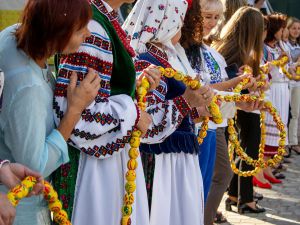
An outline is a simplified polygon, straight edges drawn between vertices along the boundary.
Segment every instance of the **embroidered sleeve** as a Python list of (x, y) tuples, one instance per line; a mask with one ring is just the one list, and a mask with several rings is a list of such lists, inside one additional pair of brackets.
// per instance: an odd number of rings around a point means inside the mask
[(54, 107), (56, 124), (58, 124), (66, 111), (67, 105), (67, 88), (72, 71), (77, 71), (79, 83), (85, 76), (89, 68), (96, 70), (101, 78), (101, 87), (95, 99), (88, 108), (83, 111), (80, 121), (76, 125), (68, 142), (73, 145), (85, 153), (97, 158), (102, 158), (109, 157), (115, 153), (123, 149), (128, 141), (137, 118), (137, 111), (134, 103), (131, 97), (124, 94), (114, 96), (110, 96), (110, 82), (113, 66), (113, 61), (112, 48), (110, 40), (104, 29), (96, 21), (90, 21), (89, 26), (92, 36), (86, 39), (76, 54), (72, 54), (62, 58), (59, 68), (59, 72), (56, 85)]
[[(148, 93), (146, 97), (148, 105), (147, 111), (152, 117), (152, 123), (149, 128), (145, 136), (142, 140), (143, 143), (151, 144), (163, 142), (165, 138), (174, 132), (181, 123), (183, 118), (192, 110), (186, 101), (181, 95), (171, 100), (166, 100), (166, 95), (168, 90), (167, 85), (167, 81), (165, 77), (162, 77), (159, 86), (154, 90)], [(141, 75), (142, 71), (150, 65), (152, 65), (147, 61), (143, 60), (135, 61), (135, 67), (137, 72), (137, 76)]]

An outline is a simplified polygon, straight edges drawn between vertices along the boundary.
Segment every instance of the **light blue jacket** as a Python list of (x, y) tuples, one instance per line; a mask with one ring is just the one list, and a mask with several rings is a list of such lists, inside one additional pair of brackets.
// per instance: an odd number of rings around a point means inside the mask
[[(5, 81), (3, 93), (3, 98), (2, 109), (0, 113), (0, 159), (7, 159), (13, 162), (17, 162), (27, 166), (32, 169), (41, 173), (44, 177), (48, 177), (51, 173), (61, 165), (69, 160), (66, 142), (60, 133), (55, 129), (53, 109), (53, 93), (55, 80), (51, 73), (46, 69), (42, 69), (30, 58), (21, 50), (16, 49), (16, 41), (13, 33), (18, 25), (14, 25), (4, 30), (0, 34), (0, 67), (3, 71), (5, 75)], [(41, 196), (22, 200), (17, 209), (17, 216), (14, 224), (31, 225), (49, 224), (49, 214), (46, 209), (46, 205)], [(4, 186), (0, 186), (0, 191), (5, 191)]]

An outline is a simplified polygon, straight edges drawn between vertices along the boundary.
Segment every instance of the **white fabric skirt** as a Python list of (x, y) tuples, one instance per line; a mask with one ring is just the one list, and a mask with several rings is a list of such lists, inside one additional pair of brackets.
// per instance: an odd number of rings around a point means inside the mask
[[(285, 126), (287, 132), (287, 127), (289, 112), (289, 101), (290, 95), (289, 93), (288, 82), (279, 82), (277, 83), (275, 82), (271, 84), (270, 91), (270, 97), (269, 95), (270, 100), (273, 104), (273, 105), (277, 110)], [(273, 120), (272, 116), (268, 113), (266, 115), (266, 145), (273, 146), (278, 146), (279, 134), (277, 127), (276, 129), (276, 124)], [(288, 134), (286, 140), (286, 145), (288, 145)]]
[[(72, 220), (73, 225), (82, 225), (86, 224), (91, 225), (119, 225), (122, 217), (121, 209), (123, 204), (123, 198), (125, 191), (125, 174), (127, 170), (128, 153), (129, 145), (127, 145), (128, 148), (120, 153), (105, 159), (96, 159), (81, 153), (77, 179), (76, 186), (74, 205)], [(149, 225), (149, 213), (144, 175), (140, 156), (138, 159), (138, 167), (136, 171), (136, 182), (137, 186), (135, 194), (135, 202), (133, 206), (133, 212), (131, 217), (132, 221), (131, 225)]]
[(153, 186), (151, 213), (150, 222), (151, 225), (203, 225), (203, 219), (204, 217), (203, 212), (204, 208), (203, 187), (203, 183), (199, 165), (198, 155), (187, 154), (183, 153), (171, 153), (167, 154), (163, 153), (155, 156), (155, 168)]

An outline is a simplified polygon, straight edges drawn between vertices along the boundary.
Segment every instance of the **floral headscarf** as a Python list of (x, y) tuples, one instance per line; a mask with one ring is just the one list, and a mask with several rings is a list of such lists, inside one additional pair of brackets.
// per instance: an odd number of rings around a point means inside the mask
[(145, 44), (148, 42), (157, 42), (163, 44), (166, 48), (174, 49), (174, 46), (172, 45), (171, 40), (182, 27), (184, 18), (188, 7), (188, 2), (185, 0), (138, 0), (133, 9), (124, 23), (123, 28), (127, 33), (131, 41), (130, 43), (137, 53), (142, 53), (146, 51), (146, 47)]

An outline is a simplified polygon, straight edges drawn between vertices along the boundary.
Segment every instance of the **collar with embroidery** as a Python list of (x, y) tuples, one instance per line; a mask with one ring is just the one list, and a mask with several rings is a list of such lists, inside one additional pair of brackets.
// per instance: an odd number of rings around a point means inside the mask
[(130, 56), (133, 57), (135, 56), (135, 52), (133, 48), (130, 45), (130, 40), (125, 32), (122, 28), (118, 21), (118, 14), (115, 10), (109, 11), (102, 0), (90, 0), (90, 3), (94, 5), (99, 11), (101, 13), (106, 16), (111, 23), (115, 29), (119, 37)]

